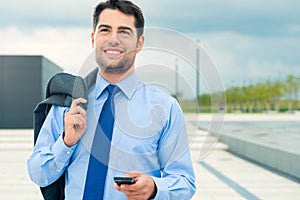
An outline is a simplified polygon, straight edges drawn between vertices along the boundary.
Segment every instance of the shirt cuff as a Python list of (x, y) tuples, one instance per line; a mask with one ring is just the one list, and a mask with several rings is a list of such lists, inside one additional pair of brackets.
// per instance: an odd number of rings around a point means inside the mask
[(61, 134), (57, 141), (55, 143), (53, 147), (53, 152), (56, 160), (60, 163), (64, 165), (65, 165), (66, 162), (68, 162), (71, 156), (75, 150), (77, 145), (71, 146), (73, 147), (68, 147), (64, 142), (63, 138), (63, 134)]
[(164, 179), (156, 177), (152, 177), (155, 183), (157, 188), (157, 192), (155, 198), (153, 200), (165, 199), (169, 199), (169, 190), (168, 185)]

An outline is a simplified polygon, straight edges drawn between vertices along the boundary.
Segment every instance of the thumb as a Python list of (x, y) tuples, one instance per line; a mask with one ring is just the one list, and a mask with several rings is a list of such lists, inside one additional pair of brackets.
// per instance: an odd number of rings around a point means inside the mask
[(132, 171), (134, 172), (129, 172), (124, 175), (127, 177), (134, 177), (134, 178), (142, 176), (143, 173), (136, 171)]

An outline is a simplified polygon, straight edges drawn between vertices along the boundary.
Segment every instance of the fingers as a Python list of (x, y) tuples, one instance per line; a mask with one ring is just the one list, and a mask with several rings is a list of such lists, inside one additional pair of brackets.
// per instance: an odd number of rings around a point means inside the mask
[(78, 113), (84, 115), (85, 115), (86, 112), (85, 111), (80, 105), (81, 104), (86, 104), (87, 102), (87, 100), (82, 98), (78, 98), (78, 99), (73, 100), (72, 104), (71, 104), (69, 112), (72, 114), (76, 114)]
[(124, 175), (127, 177), (135, 177), (133, 178), (138, 177), (139, 177), (143, 175), (143, 173), (139, 172), (135, 171), (137, 172), (134, 171), (133, 172), (129, 172)]
[(133, 177), (136, 179), (136, 183), (131, 185), (123, 184), (120, 186), (116, 185), (114, 186), (118, 191), (122, 192), (126, 195), (129, 200), (138, 199), (147, 199), (153, 195), (154, 193), (155, 195), (156, 187), (154, 181), (151, 177), (143, 173), (137, 172), (132, 172), (125, 174), (125, 176), (132, 177)]
[(75, 144), (79, 141), (82, 136), (82, 135), (86, 128), (86, 111), (79, 105), (82, 104), (86, 104), (87, 102), (88, 101), (82, 98), (78, 98), (78, 99), (73, 100), (72, 105), (71, 103), (70, 109), (65, 115), (64, 122), (65, 120), (65, 134), (64, 141), (67, 146), (71, 146)]
[(74, 99), (71, 106), (73, 105), (77, 105), (81, 103), (85, 104), (86, 102), (87, 104), (87, 100), (83, 98), (76, 98), (78, 99)]
[(130, 191), (135, 191), (141, 188), (144, 185), (141, 185), (141, 181), (139, 181), (140, 177), (144, 174), (140, 172), (130, 172), (128, 173), (127, 173), (123, 176), (128, 177), (133, 177), (135, 179), (136, 183), (131, 185), (125, 184), (123, 184), (120, 186), (121, 188), (122, 189)]
[(78, 99), (73, 100), (69, 111), (66, 115), (66, 118), (67, 116), (69, 122), (74, 126), (78, 126), (82, 128), (83, 128), (86, 123), (86, 111), (79, 105), (82, 104), (86, 104), (87, 102), (88, 101), (82, 98), (78, 98)]
[(86, 122), (86, 115), (87, 115), (85, 110), (80, 106), (78, 104), (82, 103), (80, 102), (87, 102), (85, 101), (87, 100), (83, 101), (83, 98), (82, 101), (77, 100), (79, 101), (74, 100), (71, 106), (69, 111), (65, 114), (65, 122), (69, 129), (70, 128), (80, 126), (78, 127), (82, 128), (85, 126)]
[(85, 113), (83, 114), (75, 114), (67, 116), (69, 117), (69, 120), (74, 127), (75, 125), (75, 128), (85, 128), (86, 122), (86, 115)]

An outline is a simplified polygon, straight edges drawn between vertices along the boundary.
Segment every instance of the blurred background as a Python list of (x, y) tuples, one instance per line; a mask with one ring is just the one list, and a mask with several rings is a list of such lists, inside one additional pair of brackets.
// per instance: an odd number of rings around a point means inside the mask
[[(177, 98), (184, 112), (190, 136), (190, 143), (198, 181), (198, 189), (195, 199), (259, 199), (300, 199), (300, 135), (300, 61), (299, 57), (300, 47), (300, 1), (294, 0), (242, 0), (222, 0), (148, 1), (134, 0), (142, 8), (146, 21), (146, 41), (144, 51), (137, 58), (137, 72), (145, 81), (155, 85)], [(92, 15), (93, 9), (99, 1), (65, 0), (40, 1), (36, 0), (20, 1), (0, 1), (0, 140), (1, 171), (0, 178), (0, 199), (41, 199), (38, 189), (27, 177), (26, 160), (32, 149), (32, 112), (37, 103), (45, 97), (45, 84), (53, 74), (63, 71), (80, 75), (85, 67), (94, 67), (90, 34), (92, 30)], [(21, 196), (22, 191), (29, 195)]]

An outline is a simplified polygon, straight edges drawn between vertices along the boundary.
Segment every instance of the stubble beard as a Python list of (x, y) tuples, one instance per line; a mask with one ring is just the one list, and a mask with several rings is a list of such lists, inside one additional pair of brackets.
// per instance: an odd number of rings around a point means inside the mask
[(98, 55), (96, 51), (96, 61), (100, 68), (102, 73), (107, 74), (121, 75), (126, 73), (126, 72), (130, 70), (134, 63), (135, 57), (135, 55), (129, 55), (136, 53), (133, 51), (129, 52), (127, 52), (121, 57), (119, 57), (117, 58), (111, 62), (107, 62), (100, 53), (100, 55)]

